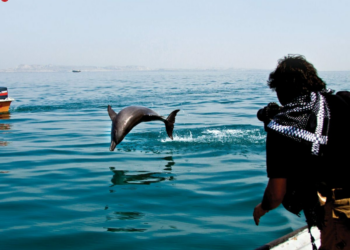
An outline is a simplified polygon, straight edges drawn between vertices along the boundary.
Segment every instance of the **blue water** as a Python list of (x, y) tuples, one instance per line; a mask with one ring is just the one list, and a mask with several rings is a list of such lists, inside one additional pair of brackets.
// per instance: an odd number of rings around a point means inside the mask
[[(275, 95), (265, 86), (269, 71), (147, 71), (139, 72), (25, 73), (0, 73), (0, 85), (9, 87), (9, 96), (17, 100), (11, 104), (10, 114), (0, 114), (0, 249), (220, 249), (253, 249), (305, 225), (305, 219), (296, 217), (280, 207), (262, 217), (261, 226), (255, 226), (252, 216), (253, 209), (261, 200), (267, 180), (265, 168), (265, 133), (262, 125), (256, 118), (256, 111), (271, 101), (277, 101)], [(175, 109), (181, 109), (176, 118), (173, 141), (167, 137), (163, 122), (142, 123), (132, 130), (114, 152), (109, 151), (111, 122), (107, 113), (108, 103), (117, 111), (129, 105), (146, 106), (165, 116)], [(350, 81), (350, 72), (320, 72), (329, 87), (339, 90), (347, 89)]]

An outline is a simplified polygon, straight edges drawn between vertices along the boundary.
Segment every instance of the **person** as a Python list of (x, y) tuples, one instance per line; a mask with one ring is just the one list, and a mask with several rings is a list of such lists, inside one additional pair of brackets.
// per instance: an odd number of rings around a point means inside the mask
[(289, 55), (279, 60), (275, 70), (269, 74), (268, 86), (276, 92), (278, 100), (282, 106), (272, 103), (258, 112), (258, 118), (264, 122), (267, 133), (266, 146), (266, 161), (267, 175), (269, 179), (261, 202), (255, 208), (253, 213), (254, 221), (258, 226), (262, 216), (282, 203), (286, 209), (298, 215), (303, 209), (308, 227), (317, 225), (321, 232), (321, 250), (339, 249), (350, 249), (350, 183), (348, 175), (350, 147), (350, 93), (346, 91), (341, 91), (337, 93), (326, 88), (326, 84), (318, 75), (313, 65), (300, 55)]

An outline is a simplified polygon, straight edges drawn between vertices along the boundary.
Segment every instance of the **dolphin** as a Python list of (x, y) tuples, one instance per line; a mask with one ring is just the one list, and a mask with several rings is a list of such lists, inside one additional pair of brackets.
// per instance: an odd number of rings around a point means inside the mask
[(165, 125), (168, 136), (173, 139), (172, 135), (175, 121), (176, 114), (180, 111), (179, 109), (172, 111), (166, 119), (154, 111), (148, 108), (139, 106), (130, 106), (123, 109), (118, 114), (114, 111), (110, 105), (108, 105), (108, 113), (112, 122), (110, 151), (114, 151), (115, 148), (133, 128), (137, 125), (142, 122), (146, 122), (158, 120), (163, 121)]

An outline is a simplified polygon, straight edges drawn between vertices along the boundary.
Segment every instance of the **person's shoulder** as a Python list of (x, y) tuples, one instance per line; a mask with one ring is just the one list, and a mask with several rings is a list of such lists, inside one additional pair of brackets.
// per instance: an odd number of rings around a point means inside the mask
[(331, 112), (340, 112), (338, 111), (344, 112), (348, 112), (345, 110), (349, 110), (350, 108), (350, 92), (348, 91), (340, 91), (335, 94), (333, 94), (325, 95), (326, 100), (329, 105)]
[(350, 92), (348, 91), (340, 91), (336, 93), (336, 95), (339, 99), (340, 98), (349, 105), (350, 105)]
[(350, 99), (350, 92), (348, 91), (339, 91), (335, 94), (337, 95), (344, 96), (348, 96)]

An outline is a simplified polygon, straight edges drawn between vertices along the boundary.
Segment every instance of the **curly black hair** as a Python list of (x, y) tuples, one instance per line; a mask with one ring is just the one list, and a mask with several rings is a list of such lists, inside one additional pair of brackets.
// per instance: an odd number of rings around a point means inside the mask
[(270, 89), (274, 90), (278, 93), (288, 95), (291, 99), (296, 96), (303, 95), (313, 92), (320, 91), (326, 88), (326, 83), (317, 75), (317, 71), (312, 64), (307, 61), (302, 55), (288, 55), (278, 61), (278, 65), (274, 71), (270, 73), (267, 83)]

